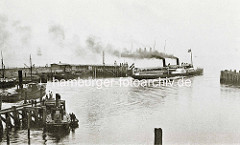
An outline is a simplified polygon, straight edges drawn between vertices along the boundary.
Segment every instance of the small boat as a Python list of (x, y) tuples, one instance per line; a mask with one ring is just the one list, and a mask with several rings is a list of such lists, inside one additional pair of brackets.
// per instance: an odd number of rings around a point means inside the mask
[(33, 83), (29, 83), (22, 88), (22, 89), (17, 86), (13, 88), (5, 89), (1, 90), (0, 94), (3, 102), (7, 102), (12, 103), (20, 101), (25, 99), (26, 96), (26, 100), (35, 99), (45, 96), (46, 92), (45, 93), (46, 89), (44, 84), (35, 83), (31, 82)]
[(16, 79), (0, 78), (0, 88), (9, 88), (14, 87), (16, 83)]
[(65, 131), (66, 133), (70, 131), (70, 127), (71, 121), (70, 117), (66, 112), (65, 106), (65, 102), (64, 100), (60, 100), (61, 98), (59, 94), (56, 94), (56, 99), (54, 99), (51, 97), (45, 101), (45, 104), (47, 112), (46, 123), (46, 127), (47, 131), (52, 132), (60, 131)]

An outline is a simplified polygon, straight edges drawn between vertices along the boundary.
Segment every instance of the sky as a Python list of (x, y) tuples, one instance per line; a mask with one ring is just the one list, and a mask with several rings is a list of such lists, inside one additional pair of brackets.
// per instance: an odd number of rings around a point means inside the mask
[[(60, 62), (79, 64), (102, 64), (102, 52), (89, 47), (89, 39), (94, 41), (97, 48), (115, 50), (122, 52), (127, 50), (133, 52), (140, 48), (151, 48), (163, 52), (166, 40), (165, 52), (179, 57), (181, 61), (190, 62), (190, 57), (186, 50), (191, 48), (193, 53), (194, 64), (204, 67), (216, 66), (220, 69), (229, 68), (239, 69), (240, 45), (240, 1), (236, 0), (213, 0), (209, 1), (205, 0), (134, 0), (75, 0), (0, 0), (0, 49), (2, 50), (6, 67), (14, 67), (18, 66), (22, 67), (24, 63), (29, 64), (29, 56), (32, 55), (33, 62), (36, 66)], [(150, 64), (155, 65), (157, 60), (131, 60), (114, 56), (110, 53), (105, 53), (105, 64), (113, 64), (114, 60), (121, 62), (125, 61), (148, 65)]]

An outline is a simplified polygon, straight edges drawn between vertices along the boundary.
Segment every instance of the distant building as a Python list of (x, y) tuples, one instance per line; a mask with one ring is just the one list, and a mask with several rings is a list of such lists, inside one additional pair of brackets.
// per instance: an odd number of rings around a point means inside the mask
[(51, 67), (52, 73), (56, 73), (67, 72), (71, 72), (72, 70), (72, 66), (69, 64), (67, 64), (59, 62), (58, 64), (54, 63), (55, 64), (51, 64)]

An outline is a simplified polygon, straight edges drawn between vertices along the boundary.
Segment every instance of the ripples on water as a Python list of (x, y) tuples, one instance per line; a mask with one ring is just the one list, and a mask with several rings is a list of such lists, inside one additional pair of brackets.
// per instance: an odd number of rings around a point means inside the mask
[[(192, 81), (191, 87), (155, 87), (151, 86), (145, 87), (121, 87), (118, 85), (111, 87), (104, 87), (100, 90), (95, 87), (80, 87), (76, 86), (62, 87), (53, 87), (49, 83), (46, 90), (51, 90), (55, 93), (60, 93), (66, 101), (67, 112), (74, 112), (80, 121), (80, 127), (68, 135), (62, 136), (58, 134), (47, 134), (45, 140), (42, 135), (43, 133), (42, 129), (31, 129), (31, 144), (52, 144), (56, 143), (63, 144), (153, 144), (154, 134), (154, 128), (163, 128), (163, 144), (216, 144), (220, 143), (229, 144), (240, 142), (240, 116), (240, 108), (239, 104), (240, 98), (239, 88), (225, 85), (220, 85), (219, 80), (219, 75), (206, 74), (202, 76), (186, 78)], [(11, 132), (10, 138), (11, 144), (23, 144), (27, 143), (27, 130), (19, 130), (21, 131)], [(10, 106), (10, 104), (4, 104), (4, 108)], [(6, 142), (6, 136), (3, 141)], [(114, 78), (116, 81), (118, 78)]]

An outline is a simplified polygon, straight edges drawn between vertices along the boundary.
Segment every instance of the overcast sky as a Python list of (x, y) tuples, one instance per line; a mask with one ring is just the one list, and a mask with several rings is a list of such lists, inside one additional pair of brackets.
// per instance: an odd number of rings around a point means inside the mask
[[(109, 45), (114, 49), (121, 51), (125, 48), (134, 51), (140, 47), (154, 47), (154, 41), (157, 50), (163, 51), (165, 39), (167, 43), (166, 48), (167, 52), (179, 56), (181, 61), (189, 61), (189, 55), (186, 51), (190, 48), (193, 50), (195, 62), (200, 65), (202, 65), (200, 58), (209, 64), (229, 63), (236, 68), (240, 63), (236, 61), (240, 58), (240, 50), (239, 46), (240, 38), (240, 1), (236, 0), (150, 0), (78, 0), (37, 0), (0, 0), (0, 46), (4, 53), (6, 65), (11, 66), (21, 65), (28, 62), (29, 55), (32, 54), (36, 65), (61, 61), (68, 63), (102, 63), (101, 54), (95, 54), (87, 48), (86, 40), (90, 37), (94, 37), (103, 47)], [(106, 63), (112, 64), (114, 59), (106, 54)]]

